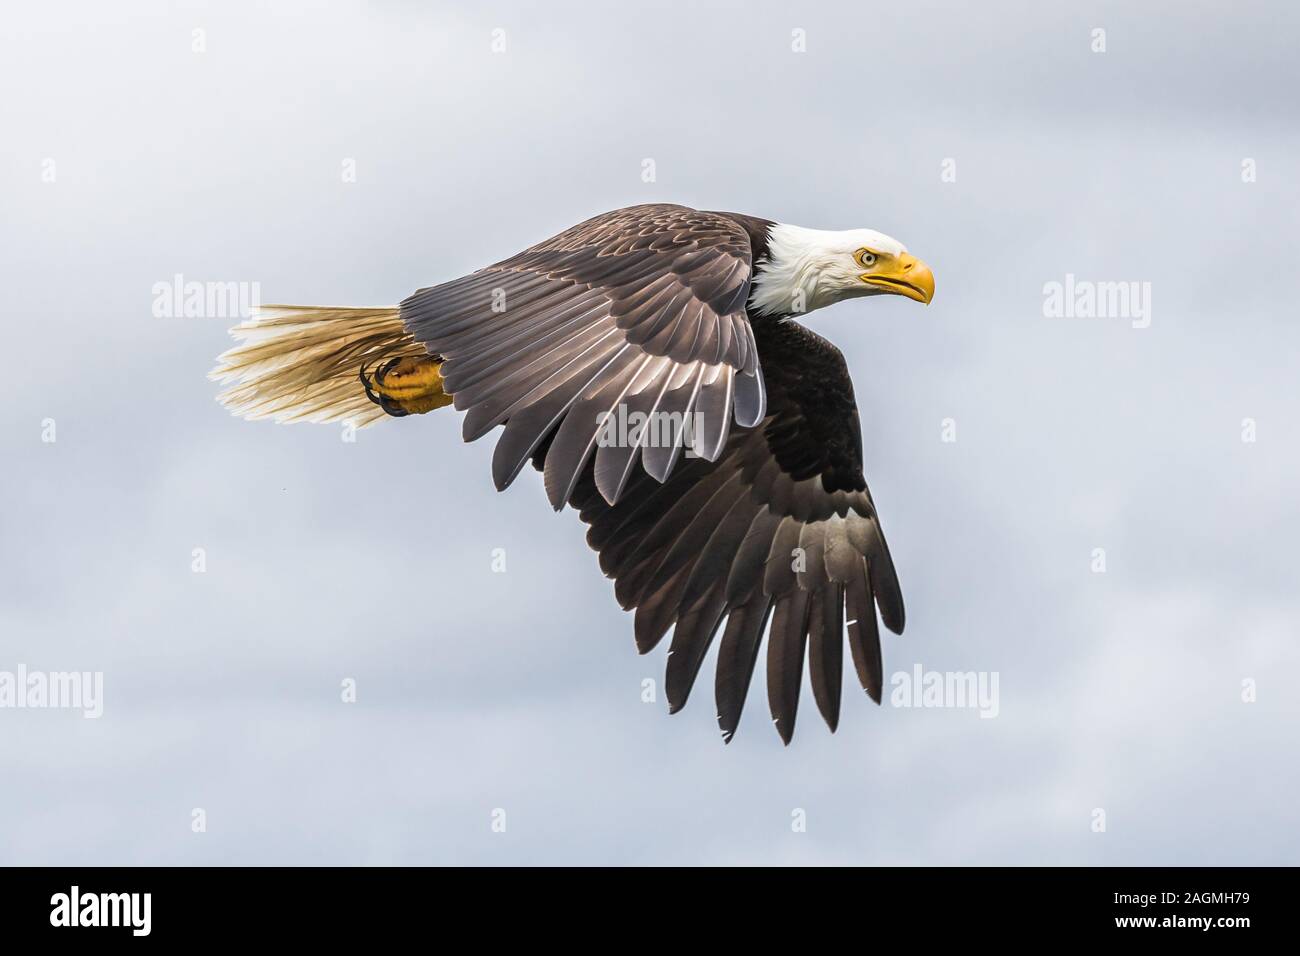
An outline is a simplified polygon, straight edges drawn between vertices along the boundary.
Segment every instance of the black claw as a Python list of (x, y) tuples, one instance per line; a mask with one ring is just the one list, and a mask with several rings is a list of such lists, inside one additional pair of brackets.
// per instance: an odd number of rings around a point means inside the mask
[(391, 370), (402, 359), (398, 357), (390, 360), (378, 367), (375, 373), (375, 381), (378, 386), (383, 386), (386, 376)]
[[(367, 397), (372, 403), (377, 405), (389, 415), (393, 417), (406, 417), (409, 413), (394, 403), (388, 397), (375, 393), (371, 378), (367, 376), (365, 364), (359, 370), (359, 377)], [(391, 368), (393, 363), (389, 362), (378, 367), (373, 376), (373, 385), (382, 385), (384, 376)]]
[(382, 409), (388, 414), (393, 417), (406, 417), (409, 413), (394, 403), (389, 399), (385, 397), (379, 404)]

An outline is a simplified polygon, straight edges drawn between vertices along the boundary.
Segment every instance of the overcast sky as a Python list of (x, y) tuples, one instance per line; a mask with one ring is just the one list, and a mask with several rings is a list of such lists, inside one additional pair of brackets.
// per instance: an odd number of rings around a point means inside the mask
[[(1300, 203), (1299, 9), (1282, 3), (692, 3), (596, 4), (562, 4), (265, 4), (19, 5), (0, 23), (0, 254), (7, 361), (0, 410), (0, 670), (103, 672), (102, 718), (62, 709), (0, 709), (0, 863), (342, 863), (1300, 863), (1298, 726), (1300, 361), (1295, 239)], [(735, 741), (722, 745), (712, 703), (712, 656), (685, 712), (642, 701), (644, 680), (662, 681), (666, 645), (643, 658), (573, 514), (553, 515), (531, 470), (504, 495), (492, 491), (489, 441), (464, 446), (452, 411), (380, 424), (346, 443), (339, 427), (239, 422), (218, 406), (206, 375), (233, 319), (155, 317), (153, 284), (173, 279), (259, 283), (262, 301), (380, 306), (498, 259), (592, 214), (647, 200), (733, 210), (818, 228), (869, 227), (896, 236), (933, 267), (939, 288), (930, 308), (899, 298), (848, 301), (807, 320), (845, 351), (861, 408), (868, 474), (908, 602), (907, 634), (884, 638), (886, 676), (914, 669), (998, 674), (999, 713), (873, 705), (850, 683), (838, 733), (828, 734), (806, 689), (793, 745), (784, 749), (768, 718), (760, 671)], [(1044, 285), (1075, 281), (1150, 283), (1147, 317), (1047, 317)]]

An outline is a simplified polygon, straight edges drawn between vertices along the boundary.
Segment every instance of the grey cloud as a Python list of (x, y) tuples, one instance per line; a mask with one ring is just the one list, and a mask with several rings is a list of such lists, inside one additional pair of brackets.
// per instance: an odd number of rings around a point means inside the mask
[[(5, 399), (0, 408), (0, 664), (105, 671), (105, 716), (0, 709), (0, 759), (9, 770), (0, 861), (24, 863), (1296, 863), (1296, 628), (1297, 280), (1290, 262), (1298, 210), (1293, 8), (1275, 4), (1100, 4), (1067, 12), (1010, 1), (989, 5), (795, 4), (497, 7), (489, 15), (392, 4), (370, 9), (158, 7), (130, 15), (85, 4), (76, 27), (44, 10), (18, 10), (0, 42), (4, 129)], [(908, 634), (885, 643), (886, 668), (999, 671), (1001, 715), (878, 707), (851, 693), (837, 735), (826, 734), (806, 692), (794, 745), (781, 748), (756, 687), (735, 742), (720, 744), (706, 679), (682, 715), (641, 701), (641, 680), (662, 677), (663, 650), (641, 659), (574, 514), (552, 515), (531, 473), (503, 496), (491, 491), (488, 445), (462, 446), (454, 416), (387, 422), (344, 444), (336, 429), (233, 421), (203, 376), (227, 341), (224, 319), (154, 319), (149, 289), (170, 276), (259, 282), (264, 300), (380, 305), (504, 255), (594, 212), (644, 200), (671, 200), (831, 228), (866, 226), (896, 235), (935, 267), (939, 292), (930, 308), (876, 300), (843, 304), (809, 320), (847, 353), (862, 411), (868, 473), (909, 602)], [(1043, 317), (1042, 285), (1065, 276), (1153, 283), (1153, 324)], [(1107, 28), (1108, 52), (1089, 53), (1089, 30)], [(509, 572), (491, 573), (490, 548), (506, 548)], [(339, 702), (342, 678), (358, 680), (358, 703)], [(208, 833), (190, 832), (191, 808), (208, 810)], [(793, 28), (807, 29), (808, 53), (789, 52)], [(1258, 182), (1240, 181), (1242, 158), (1258, 160)], [(193, 27), (206, 28), (207, 53), (190, 52)], [(506, 29), (507, 53), (489, 52), (494, 27)], [(207, 549), (207, 573), (190, 572), (194, 547)], [(942, 419), (957, 421), (957, 443), (940, 442)], [(1095, 807), (1107, 810), (1107, 833), (1089, 831)], [(358, 183), (339, 182), (346, 158), (357, 160)], [(1241, 703), (1242, 680), (1257, 680), (1258, 701)], [(1246, 417), (1258, 421), (1258, 442), (1239, 440)], [(58, 442), (40, 442), (44, 418), (57, 421)], [(505, 835), (488, 827), (496, 807), (509, 815)], [(793, 809), (807, 810), (807, 833), (791, 832)], [(1105, 575), (1088, 567), (1096, 547), (1107, 552)], [(656, 160), (657, 182), (641, 181), (642, 159)]]

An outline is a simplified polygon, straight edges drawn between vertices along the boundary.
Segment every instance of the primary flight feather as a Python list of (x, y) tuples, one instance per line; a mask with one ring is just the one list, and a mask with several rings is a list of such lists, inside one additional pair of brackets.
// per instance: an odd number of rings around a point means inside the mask
[(871, 230), (820, 231), (738, 214), (651, 203), (602, 214), (469, 276), (417, 291), (396, 308), (365, 309), (271, 306), (231, 331), (240, 343), (220, 357), (211, 377), (227, 385), (220, 401), (245, 418), (369, 424), (382, 418), (424, 413), (449, 404), (464, 412), (463, 435), (470, 442), (503, 425), (493, 456), (493, 480), (503, 490), (529, 461), (541, 472), (551, 506), (576, 508), (622, 607), (633, 610), (637, 648), (645, 654), (672, 630), (665, 689), (672, 712), (684, 706), (710, 644), (721, 630), (715, 686), (719, 726), (727, 741), (736, 729), (765, 631), (768, 707), (785, 743), (793, 732), (806, 656), (816, 704), (833, 732), (839, 722), (845, 628), (856, 678), (875, 702), (881, 701), (883, 673), (877, 617), (894, 633), (902, 633), (905, 613), (898, 581), (863, 473), (861, 436), (850, 378), (841, 352), (793, 317), (847, 298), (894, 293), (928, 304), (934, 293), (933, 274), (897, 241)]

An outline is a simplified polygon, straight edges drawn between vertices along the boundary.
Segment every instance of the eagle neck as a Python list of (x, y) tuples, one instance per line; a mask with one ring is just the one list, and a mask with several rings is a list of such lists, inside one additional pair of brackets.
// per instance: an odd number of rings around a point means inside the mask
[(830, 304), (833, 299), (822, 280), (825, 255), (821, 232), (783, 224), (773, 223), (768, 226), (763, 260), (755, 263), (749, 306), (750, 316), (772, 319), (786, 319)]

